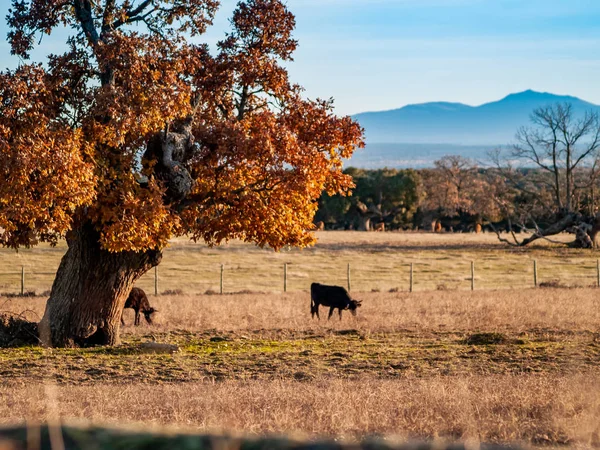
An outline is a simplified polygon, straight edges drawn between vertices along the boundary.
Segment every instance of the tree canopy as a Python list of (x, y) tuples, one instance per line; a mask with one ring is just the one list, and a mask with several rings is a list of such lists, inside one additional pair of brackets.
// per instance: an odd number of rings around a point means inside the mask
[[(352, 196), (323, 194), (319, 202), (319, 208), (316, 219), (335, 227), (341, 226), (367, 230), (371, 228), (371, 219), (376, 222), (386, 222), (388, 226), (395, 228), (412, 226), (412, 220), (421, 199), (421, 180), (417, 171), (411, 169), (407, 170), (388, 169), (368, 170), (354, 168), (350, 167), (343, 172), (352, 177), (356, 185), (352, 192)], [(366, 219), (369, 219), (367, 227)]]
[[(350, 177), (342, 173), (342, 163), (362, 141), (362, 129), (348, 117), (336, 117), (331, 100), (307, 100), (301, 87), (291, 82), (282, 63), (291, 60), (298, 43), (292, 37), (296, 19), (280, 0), (248, 0), (239, 2), (231, 20), (231, 29), (218, 44), (214, 55), (206, 44), (191, 44), (189, 37), (202, 34), (211, 23), (219, 3), (213, 0), (13, 0), (8, 18), (11, 52), (26, 61), (15, 70), (0, 72), (0, 151), (2, 179), (0, 186), (0, 244), (13, 247), (30, 246), (42, 241), (53, 243), (84, 223), (91, 223), (98, 233), (101, 247), (112, 252), (137, 251), (163, 247), (171, 236), (186, 235), (214, 244), (233, 237), (279, 248), (285, 245), (306, 245), (312, 242), (312, 221), (321, 192), (345, 192), (353, 185)], [(44, 62), (28, 62), (30, 53), (41, 37), (59, 27), (72, 30), (63, 54), (51, 55)]]

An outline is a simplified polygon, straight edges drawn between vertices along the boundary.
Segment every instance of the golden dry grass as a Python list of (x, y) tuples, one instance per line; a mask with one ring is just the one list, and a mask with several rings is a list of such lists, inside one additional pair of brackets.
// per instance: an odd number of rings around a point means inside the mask
[[(393, 435), (409, 439), (438, 438), (493, 442), (524, 442), (536, 444), (568, 444), (586, 447), (599, 444), (600, 393), (597, 389), (600, 377), (595, 374), (567, 376), (508, 376), (438, 377), (429, 379), (348, 381), (344, 380), (326, 380), (307, 382), (283, 380), (248, 382), (229, 381), (218, 383), (159, 384), (149, 385), (142, 382), (124, 385), (96, 385), (92, 388), (60, 386), (49, 389), (44, 386), (0, 387), (0, 423), (12, 422), (17, 410), (20, 418), (31, 420), (50, 419), (58, 414), (65, 419), (85, 419), (97, 423), (120, 425), (125, 422), (143, 424), (144, 428), (168, 425), (200, 432), (238, 432), (248, 434), (280, 433), (284, 430), (310, 437), (324, 436), (348, 439), (377, 434)], [(53, 400), (57, 410), (47, 407), (49, 397)]]
[[(557, 280), (569, 286), (589, 286), (597, 283), (596, 261), (600, 256), (598, 251), (558, 248), (543, 240), (527, 249), (515, 249), (502, 244), (492, 234), (372, 233), (348, 232), (317, 232), (318, 245), (304, 250), (292, 249), (276, 252), (235, 241), (212, 249), (184, 238), (173, 240), (164, 253), (163, 261), (159, 267), (159, 291), (180, 290), (189, 295), (220, 290), (220, 266), (224, 265), (224, 292), (255, 291), (278, 292), (283, 291), (283, 264), (288, 263), (288, 291), (307, 291), (312, 281), (347, 285), (347, 265), (351, 263), (351, 285), (353, 290), (361, 292), (376, 290), (387, 291), (391, 289), (409, 290), (409, 264), (414, 263), (414, 289), (423, 291), (444, 288), (470, 290), (470, 263), (476, 261), (476, 289), (523, 288), (533, 286), (533, 259), (538, 260), (539, 282)], [(25, 268), (25, 289), (41, 293), (49, 290), (65, 246), (63, 242), (55, 249), (45, 245), (17, 252), (0, 248), (0, 292), (16, 292), (20, 291), (21, 267)], [(140, 279), (140, 286), (151, 293), (154, 289), (154, 271)], [(571, 237), (566, 235), (559, 238), (568, 241)]]
[[(597, 288), (531, 289), (531, 260), (538, 259), (541, 281), (559, 278), (562, 284), (594, 284), (597, 252), (558, 249), (544, 242), (530, 250), (507, 249), (489, 235), (439, 235), (415, 233), (347, 233), (325, 232), (316, 248), (276, 253), (235, 242), (213, 250), (181, 240), (173, 241), (160, 267), (160, 290), (182, 289), (183, 295), (150, 296), (151, 304), (159, 310), (154, 326), (133, 327), (132, 311), (125, 311), (124, 346), (119, 349), (52, 350), (36, 348), (0, 349), (0, 424), (59, 416), (115, 424), (134, 422), (147, 426), (172, 425), (203, 432), (236, 431), (253, 434), (299, 432), (306, 435), (354, 438), (376, 433), (399, 435), (404, 438), (442, 438), (587, 447), (600, 445), (600, 297)], [(310, 319), (308, 286), (312, 280), (345, 284), (346, 264), (352, 262), (352, 295), (364, 301), (356, 319), (344, 312), (344, 319), (327, 321), (323, 308), (320, 321)], [(45, 297), (0, 298), (0, 311), (22, 312), (34, 321), (43, 315)], [(31, 269), (56, 267), (63, 249), (40, 248), (18, 253), (21, 262)], [(135, 344), (152, 339), (178, 344), (183, 351), (175, 355), (138, 355)], [(479, 332), (499, 332), (509, 340), (501, 345), (468, 345), (464, 338)], [(226, 264), (226, 291), (265, 291), (228, 295), (197, 295), (207, 289), (218, 290), (219, 264)], [(415, 263), (416, 292), (387, 292), (393, 288), (407, 288), (409, 262)], [(470, 260), (477, 260), (477, 290), (470, 293), (468, 276)], [(294, 292), (282, 293), (282, 263), (290, 262), (288, 287)], [(13, 264), (15, 255), (4, 250), (0, 254), (0, 272)], [(151, 276), (139, 284), (151, 292)]]
[[(177, 355), (138, 355), (129, 347), (113, 352), (90, 350), (0, 350), (0, 368), (5, 384), (0, 387), (0, 416), (5, 424), (23, 420), (42, 420), (48, 417), (48, 384), (56, 415), (113, 424), (135, 422), (147, 426), (172, 425), (203, 432), (235, 431), (252, 434), (298, 432), (311, 437), (322, 436), (353, 438), (375, 433), (399, 435), (404, 438), (434, 438), (587, 446), (599, 444), (600, 404), (599, 344), (600, 310), (595, 289), (533, 289), (473, 292), (363, 293), (364, 306), (355, 320), (346, 314), (343, 320), (310, 320), (308, 293), (151, 297), (161, 312), (157, 326), (124, 327), (124, 339), (131, 343), (153, 338), (181, 344), (183, 352)], [(461, 343), (465, 336), (476, 331), (500, 332), (524, 342), (497, 346), (469, 346)], [(17, 311), (24, 306), (41, 315), (44, 298), (1, 299), (1, 309)], [(225, 341), (210, 342), (211, 336), (225, 336)], [(125, 319), (131, 324), (129, 310)]]
[[(533, 329), (598, 332), (600, 328), (600, 291), (595, 288), (551, 289), (528, 289), (473, 291), (434, 291), (409, 293), (405, 292), (391, 293), (383, 292), (357, 293), (353, 295), (364, 301), (355, 318), (345, 311), (342, 322), (338, 320), (336, 312), (331, 321), (326, 320), (328, 309), (321, 307), (321, 321), (310, 319), (310, 293), (300, 292), (283, 294), (263, 293), (227, 295), (176, 295), (150, 296), (150, 303), (158, 309), (152, 330), (156, 332), (168, 332), (176, 329), (230, 331), (272, 330), (315, 331), (326, 329), (337, 330), (351, 328), (370, 333), (410, 330), (427, 331), (509, 331), (517, 333)], [(31, 320), (41, 319), (46, 299), (42, 297), (0, 298), (0, 311), (18, 313), (26, 311), (25, 315)], [(138, 335), (148, 334), (148, 326), (132, 327), (133, 311), (128, 309), (123, 312), (127, 324), (124, 331)]]

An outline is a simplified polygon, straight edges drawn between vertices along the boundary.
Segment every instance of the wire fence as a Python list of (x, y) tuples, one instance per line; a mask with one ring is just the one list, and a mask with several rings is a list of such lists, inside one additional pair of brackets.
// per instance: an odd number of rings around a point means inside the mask
[[(225, 294), (251, 292), (282, 292), (307, 291), (312, 281), (343, 286), (350, 291), (377, 291), (406, 292), (453, 289), (464, 290), (480, 290), (510, 288), (561, 287), (600, 287), (600, 260), (585, 260), (574, 263), (552, 259), (543, 261), (531, 260), (519, 265), (513, 264), (500, 270), (496, 260), (485, 260), (479, 261), (457, 260), (450, 271), (447, 266), (438, 267), (432, 262), (407, 263), (365, 267), (349, 263), (328, 267), (310, 266), (291, 263), (252, 265), (223, 264), (201, 267), (156, 267), (141, 277), (136, 284), (150, 294), (158, 295), (181, 294)], [(56, 271), (40, 271), (22, 266), (17, 269), (0, 272), (0, 295), (49, 295)]]

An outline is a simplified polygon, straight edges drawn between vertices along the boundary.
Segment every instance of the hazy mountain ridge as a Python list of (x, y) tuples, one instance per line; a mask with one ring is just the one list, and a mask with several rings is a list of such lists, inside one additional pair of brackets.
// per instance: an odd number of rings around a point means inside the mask
[(459, 103), (437, 102), (408, 105), (402, 108), (385, 111), (360, 113), (353, 116), (366, 130), (367, 143), (411, 143), (434, 144), (476, 145), (505, 145), (512, 141), (518, 127), (529, 124), (529, 116), (535, 108), (554, 103), (571, 103), (577, 115), (591, 109), (600, 112), (599, 106), (572, 96), (543, 93), (529, 90), (523, 92), (509, 95), (498, 101), (488, 103), (478, 106), (472, 106)]
[(514, 142), (514, 136), (519, 127), (530, 125), (530, 116), (534, 109), (547, 105), (558, 103), (572, 103), (575, 114), (580, 115), (590, 110), (600, 113), (600, 106), (572, 96), (539, 92), (528, 90), (508, 95), (500, 100), (476, 106), (447, 102), (434, 102), (415, 104), (392, 110), (360, 113), (353, 116), (365, 129), (367, 148), (359, 152), (345, 165), (367, 168), (396, 167), (428, 167), (433, 165), (433, 161), (447, 154), (459, 155), (475, 159), (485, 163), (487, 151)]

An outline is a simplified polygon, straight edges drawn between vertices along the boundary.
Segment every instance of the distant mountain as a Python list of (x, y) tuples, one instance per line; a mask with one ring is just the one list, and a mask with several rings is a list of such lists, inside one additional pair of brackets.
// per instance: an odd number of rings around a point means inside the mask
[(359, 152), (345, 165), (365, 168), (400, 167), (430, 167), (436, 159), (449, 154), (464, 156), (485, 162), (487, 150), (512, 143), (516, 132), (519, 127), (530, 124), (530, 116), (533, 110), (542, 106), (558, 103), (571, 103), (576, 115), (592, 110), (600, 113), (600, 106), (585, 101), (575, 97), (558, 95), (527, 90), (519, 93), (511, 94), (500, 100), (478, 106), (471, 106), (459, 103), (438, 102), (408, 105), (402, 108), (388, 111), (359, 113), (353, 116), (365, 129), (367, 148)]
[(529, 116), (534, 109), (546, 105), (556, 103), (571, 103), (577, 115), (591, 109), (600, 112), (600, 107), (572, 96), (564, 96), (527, 90), (523, 92), (509, 95), (498, 101), (484, 104), (476, 107), (458, 103), (439, 102), (409, 105), (402, 108), (388, 111), (359, 113), (353, 117), (365, 128), (367, 144), (384, 143), (410, 143), (433, 144), (475, 145), (503, 145), (512, 141), (516, 131), (520, 126), (529, 124)]

